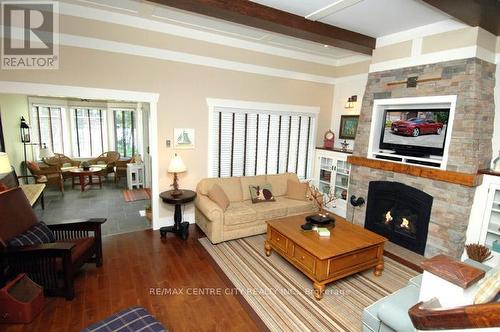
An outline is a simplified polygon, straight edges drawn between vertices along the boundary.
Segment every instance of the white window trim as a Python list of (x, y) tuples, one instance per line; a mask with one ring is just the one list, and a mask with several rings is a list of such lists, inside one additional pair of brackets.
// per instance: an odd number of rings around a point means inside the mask
[[(321, 107), (315, 106), (293, 105), (289, 104), (267, 103), (228, 99), (206, 98), (208, 109), (208, 136), (207, 145), (208, 157), (207, 176), (212, 177), (213, 167), (212, 157), (213, 155), (213, 143), (214, 137), (212, 136), (213, 124), (213, 119), (216, 108), (231, 108), (233, 112), (239, 109), (243, 113), (249, 110), (253, 111), (256, 113), (262, 112), (267, 114), (271, 113), (278, 114), (288, 114), (293, 113), (297, 115), (302, 115), (311, 116), (315, 119), (311, 135), (312, 139), (310, 140), (308, 148), (312, 155), (315, 148), (315, 139), (317, 131), (317, 125), (318, 115)], [(311, 162), (312, 164), (315, 158), (311, 158)], [(311, 172), (313, 172), (313, 167), (311, 167)]]

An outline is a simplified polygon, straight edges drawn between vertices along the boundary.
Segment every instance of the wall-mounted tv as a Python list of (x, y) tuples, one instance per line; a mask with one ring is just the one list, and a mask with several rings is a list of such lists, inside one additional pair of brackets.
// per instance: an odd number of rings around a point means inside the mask
[(394, 150), (396, 154), (422, 157), (432, 155), (443, 156), (450, 113), (450, 108), (434, 109), (386, 109), (384, 112), (384, 125), (382, 129), (379, 148), (386, 150)]

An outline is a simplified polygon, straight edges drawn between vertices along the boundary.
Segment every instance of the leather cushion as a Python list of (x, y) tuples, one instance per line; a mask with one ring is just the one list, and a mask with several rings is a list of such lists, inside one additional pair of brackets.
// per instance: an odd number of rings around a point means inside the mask
[(208, 197), (213, 201), (224, 211), (226, 210), (230, 203), (229, 199), (223, 190), (220, 186), (216, 184), (208, 191)]
[(46, 243), (50, 243), (55, 242), (55, 237), (53, 233), (47, 226), (44, 222), (39, 222), (26, 231), (10, 239), (7, 246), (15, 247), (19, 247), (39, 244)]

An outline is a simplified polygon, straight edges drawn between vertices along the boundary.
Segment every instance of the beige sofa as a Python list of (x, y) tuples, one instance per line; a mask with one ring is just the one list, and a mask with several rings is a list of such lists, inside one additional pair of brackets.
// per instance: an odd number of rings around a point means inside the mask
[[(315, 205), (309, 200), (294, 200), (286, 197), (288, 180), (299, 182), (297, 175), (292, 173), (282, 173), (284, 174), (243, 177), (217, 178), (207, 178), (200, 181), (197, 186), (197, 197), (195, 201), (195, 219), (197, 224), (214, 244), (233, 239), (265, 233), (266, 229), (265, 220), (316, 211)], [(267, 183), (271, 184), (275, 202), (252, 203), (250, 195), (249, 185), (263, 185)], [(228, 208), (224, 211), (213, 201), (208, 196), (208, 192), (215, 184), (219, 185), (226, 194), (230, 201)]]

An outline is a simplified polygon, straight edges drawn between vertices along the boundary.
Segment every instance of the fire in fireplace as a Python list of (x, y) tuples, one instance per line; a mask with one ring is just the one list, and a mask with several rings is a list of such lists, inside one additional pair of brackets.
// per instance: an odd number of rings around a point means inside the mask
[(424, 254), (433, 199), (433, 197), (424, 192), (417, 189), (398, 182), (380, 181), (372, 181), (369, 185), (367, 208), (365, 223), (365, 228), (375, 232), (387, 238), (391, 241), (408, 249), (420, 254)]

